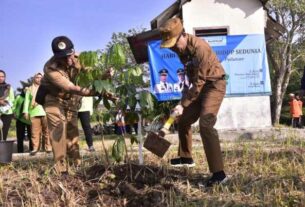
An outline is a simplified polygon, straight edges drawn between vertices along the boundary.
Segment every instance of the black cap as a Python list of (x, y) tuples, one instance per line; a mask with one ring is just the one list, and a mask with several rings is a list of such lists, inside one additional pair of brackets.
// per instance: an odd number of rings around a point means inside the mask
[(55, 37), (52, 42), (52, 50), (53, 52), (55, 57), (65, 57), (70, 55), (74, 53), (74, 46), (72, 42), (68, 37), (64, 36), (57, 36), (59, 37)]
[(184, 75), (184, 70), (181, 68), (180, 67), (177, 71), (178, 76), (180, 74)]
[(168, 70), (166, 69), (161, 69), (159, 72), (160, 75), (165, 75), (163, 74), (167, 75), (168, 74)]

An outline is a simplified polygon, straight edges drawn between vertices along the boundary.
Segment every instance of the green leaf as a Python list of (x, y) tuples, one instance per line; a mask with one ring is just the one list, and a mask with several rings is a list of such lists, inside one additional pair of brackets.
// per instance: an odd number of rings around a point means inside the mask
[(103, 81), (99, 80), (95, 80), (93, 84), (94, 88), (96, 92), (101, 93), (102, 92), (104, 88)]
[(93, 83), (94, 89), (99, 93), (105, 92), (114, 93), (115, 89), (111, 82), (108, 80), (95, 80)]
[(117, 144), (118, 151), (120, 156), (123, 157), (124, 156), (125, 148), (125, 140), (123, 136), (121, 136), (118, 140), (118, 146)]
[(118, 138), (117, 141), (116, 139), (112, 147), (112, 156), (116, 162), (120, 162), (121, 160), (119, 153), (117, 149), (118, 149), (117, 146), (118, 142)]
[(126, 96), (128, 93), (128, 89), (126, 85), (122, 85), (118, 87), (117, 87), (116, 91), (117, 89), (117, 91), (120, 95), (121, 96)]
[(110, 121), (111, 119), (111, 114), (109, 113), (104, 113), (103, 116), (103, 123), (106, 123)]
[(142, 108), (151, 109), (153, 109), (154, 106), (153, 102), (153, 98), (150, 92), (146, 91), (142, 91), (139, 95), (140, 99), (140, 102), (139, 103)]
[(100, 64), (101, 64), (106, 67), (107, 61), (107, 53), (102, 53), (100, 57)]
[(134, 143), (138, 144), (138, 140), (136, 136), (135, 135), (131, 135), (130, 138), (131, 145), (135, 144)]
[(102, 80), (103, 85), (104, 89), (104, 91), (112, 93), (116, 90), (115, 89), (112, 83), (108, 80)]
[(140, 67), (136, 67), (132, 69), (131, 70), (131, 74), (134, 76), (141, 76), (143, 73)]
[(132, 108), (135, 108), (137, 101), (135, 97), (136, 96), (129, 96), (128, 99), (128, 106), (129, 104), (130, 108), (134, 109)]
[(115, 160), (116, 162), (120, 162), (123, 158), (125, 150), (125, 141), (123, 136), (121, 136), (121, 137), (117, 139), (114, 143), (112, 147), (112, 156)]
[(96, 64), (97, 66), (98, 60), (98, 55), (97, 51), (84, 51), (86, 52), (82, 52), (79, 56), (79, 59), (81, 64), (86, 67), (90, 67), (93, 68)]
[(112, 66), (116, 68), (120, 68), (124, 66), (126, 63), (126, 57), (124, 53), (123, 47), (119, 44), (114, 44), (110, 49), (108, 54), (107, 61), (107, 67)]
[(91, 73), (91, 70), (87, 70), (89, 71), (82, 71), (78, 76), (76, 82), (76, 84), (81, 86), (82, 87), (90, 87), (92, 85), (92, 81), (94, 80)]

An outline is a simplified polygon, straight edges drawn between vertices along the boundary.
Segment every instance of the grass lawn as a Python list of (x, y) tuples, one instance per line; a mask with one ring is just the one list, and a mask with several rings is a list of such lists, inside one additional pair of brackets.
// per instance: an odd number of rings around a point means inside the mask
[[(305, 139), (293, 137), (288, 137), (284, 139), (271, 138), (267, 140), (221, 141), (226, 171), (231, 178), (227, 184), (209, 189), (199, 188), (198, 183), (207, 180), (209, 175), (208, 167), (201, 145), (194, 143), (194, 158), (197, 166), (192, 169), (181, 168), (177, 170), (167, 165), (167, 160), (176, 155), (177, 146), (173, 146), (164, 159), (160, 159), (145, 150), (145, 165), (141, 166), (137, 164), (137, 147), (128, 147), (128, 153), (129, 161), (125, 164), (107, 164), (100, 140), (95, 140), (96, 153), (87, 153), (83, 155), (82, 166), (77, 168), (71, 167), (70, 176), (57, 176), (52, 171), (52, 157), (47, 157), (32, 159), (19, 159), (8, 165), (1, 165), (0, 170), (0, 206), (129, 206), (173, 206), (171, 207), (182, 206), (188, 207), (193, 206), (305, 206)], [(106, 146), (110, 146), (113, 141), (113, 137), (107, 137)], [(81, 144), (82, 148), (87, 148), (83, 140)]]

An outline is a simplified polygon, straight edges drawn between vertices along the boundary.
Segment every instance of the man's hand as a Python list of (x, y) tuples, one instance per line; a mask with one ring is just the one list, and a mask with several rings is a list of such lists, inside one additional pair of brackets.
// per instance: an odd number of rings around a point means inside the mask
[(182, 115), (184, 109), (182, 105), (180, 104), (179, 104), (173, 108), (172, 111), (172, 112), (176, 114), (176, 116), (178, 116)]

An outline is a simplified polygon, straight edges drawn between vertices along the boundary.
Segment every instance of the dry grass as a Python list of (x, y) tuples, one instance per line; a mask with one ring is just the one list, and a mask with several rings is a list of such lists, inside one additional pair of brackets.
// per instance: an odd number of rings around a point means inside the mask
[(230, 176), (230, 181), (225, 185), (215, 187), (211, 189), (203, 189), (198, 187), (198, 183), (206, 180), (209, 175), (207, 164), (203, 153), (202, 146), (194, 146), (194, 156), (197, 166), (193, 169), (174, 169), (169, 167), (166, 160), (176, 154), (176, 146), (172, 147), (166, 158), (160, 160), (148, 152), (145, 152), (145, 166), (137, 166), (136, 148), (132, 151), (131, 161), (127, 164), (113, 165), (106, 167), (105, 160), (101, 150), (94, 154), (84, 156), (82, 166), (78, 169), (72, 167), (70, 176), (57, 176), (52, 173), (52, 162), (51, 158), (24, 160), (15, 161), (9, 165), (1, 166), (0, 171), (0, 206), (138, 206), (183, 206), (187, 207), (192, 206), (305, 206), (305, 140), (293, 137), (279, 140), (272, 138), (268, 140), (242, 140), (222, 143), (223, 154), (225, 162), (226, 171)]

